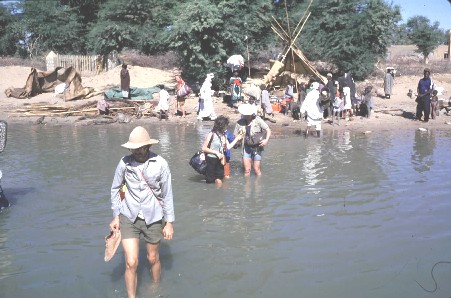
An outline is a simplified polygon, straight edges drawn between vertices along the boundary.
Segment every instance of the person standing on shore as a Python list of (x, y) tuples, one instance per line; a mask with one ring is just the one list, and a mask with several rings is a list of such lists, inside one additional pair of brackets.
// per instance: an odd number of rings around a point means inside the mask
[(123, 62), (122, 67), (120, 74), (121, 89), (122, 93), (122, 97), (128, 99), (130, 98), (130, 77), (129, 72), (125, 63), (124, 64)]
[(393, 72), (392, 68), (388, 67), (386, 70), (386, 73), (384, 79), (384, 89), (385, 97), (386, 99), (390, 99), (391, 96), (394, 83), (394, 77), (392, 72)]
[(419, 80), (417, 91), (418, 96), (416, 100), (417, 104), (416, 113), (416, 120), (421, 121), (424, 113), (424, 122), (428, 122), (429, 120), (431, 105), (431, 95), (434, 89), (434, 84), (430, 76), (430, 69), (425, 67), (423, 74), (423, 78)]
[(185, 118), (186, 116), (185, 109), (185, 105), (186, 97), (189, 93), (191, 88), (187, 88), (187, 87), (183, 79), (179, 75), (175, 75), (175, 79), (177, 83), (176, 88), (177, 99), (176, 97), (176, 110), (175, 115), (179, 114), (178, 113), (179, 108), (180, 108), (182, 113), (182, 117)]
[[(145, 128), (137, 126), (131, 132), (127, 143), (121, 145), (130, 150), (132, 154), (121, 158), (116, 169), (111, 189), (111, 208), (113, 212), (113, 219), (109, 226), (111, 231), (117, 233), (120, 229), (122, 237), (122, 244), (125, 255), (125, 282), (128, 298), (135, 298), (137, 286), (137, 274), (139, 251), (139, 243), (140, 235), (143, 235), (146, 241), (147, 257), (151, 267), (151, 275), (154, 282), (159, 284), (161, 272), (161, 266), (159, 256), (159, 246), (162, 236), (167, 240), (171, 240), (174, 234), (173, 223), (175, 219), (171, 178), (171, 174), (168, 164), (164, 158), (150, 150), (150, 146), (160, 141), (151, 138)], [(120, 198), (120, 191), (125, 183), (126, 188), (124, 198)]]

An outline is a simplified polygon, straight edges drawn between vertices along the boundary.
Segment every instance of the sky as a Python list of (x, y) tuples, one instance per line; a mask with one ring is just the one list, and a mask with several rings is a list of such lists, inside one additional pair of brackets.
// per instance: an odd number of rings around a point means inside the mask
[[(403, 18), (402, 23), (406, 23), (409, 18), (415, 16), (424, 16), (428, 18), (431, 24), (438, 20), (441, 29), (447, 30), (451, 30), (451, 4), (446, 0), (391, 0), (394, 5), (400, 6), (402, 18)], [(390, 0), (386, 0), (386, 3), (390, 3)]]

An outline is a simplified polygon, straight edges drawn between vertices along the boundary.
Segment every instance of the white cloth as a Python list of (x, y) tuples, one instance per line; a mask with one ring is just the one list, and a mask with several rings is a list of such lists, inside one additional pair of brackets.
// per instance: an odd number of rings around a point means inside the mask
[(333, 104), (333, 111), (336, 112), (341, 112), (341, 107), (342, 101), (340, 97), (335, 97)]
[(263, 90), (261, 94), (261, 105), (264, 110), (267, 114), (272, 114), (273, 112), (272, 106), (270, 100), (269, 92), (267, 90)]
[(197, 118), (200, 119), (205, 118), (209, 118), (212, 120), (216, 119), (217, 117), (214, 110), (212, 95), (213, 94), (213, 90), (211, 90), (212, 83), (211, 82), (213, 75), (207, 75), (207, 77), (204, 82), (200, 90), (200, 93), (199, 98), (200, 96), (199, 105), (199, 113)]
[(60, 94), (65, 93), (63, 92), (67, 89), (68, 85), (67, 87), (66, 83), (61, 83), (56, 86), (54, 90), (55, 94)]
[(351, 98), (350, 91), (350, 87), (343, 87), (343, 93), (345, 98), (344, 101), (345, 102), (344, 107), (345, 110), (348, 110), (352, 108)]
[(233, 55), (228, 58), (227, 63), (232, 70), (235, 68), (241, 69), (244, 65), (244, 58), (240, 55)]
[[(320, 101), (319, 99), (320, 95), (319, 91), (315, 89), (309, 92), (306, 97), (300, 108), (300, 113), (302, 114), (307, 113), (307, 120), (311, 119), (311, 121), (312, 121), (316, 120), (317, 121), (322, 119), (323, 115), (323, 110), (321, 106), (319, 105)], [(309, 126), (309, 122), (308, 120), (308, 124)]]
[(165, 89), (161, 89), (159, 93), (159, 102), (156, 108), (157, 111), (161, 111), (161, 110), (165, 111), (169, 110), (169, 94)]

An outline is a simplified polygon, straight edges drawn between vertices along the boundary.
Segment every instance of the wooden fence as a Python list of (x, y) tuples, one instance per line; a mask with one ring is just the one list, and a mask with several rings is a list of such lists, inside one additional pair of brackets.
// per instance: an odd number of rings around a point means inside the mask
[[(52, 51), (46, 56), (46, 67), (48, 71), (55, 69), (57, 67), (65, 67), (72, 66), (83, 76), (96, 74), (97, 70), (97, 63), (98, 55), (62, 55), (55, 53)], [(110, 55), (104, 56), (101, 60), (102, 67), (102, 71), (107, 71), (113, 68), (118, 65), (117, 53), (111, 53)]]

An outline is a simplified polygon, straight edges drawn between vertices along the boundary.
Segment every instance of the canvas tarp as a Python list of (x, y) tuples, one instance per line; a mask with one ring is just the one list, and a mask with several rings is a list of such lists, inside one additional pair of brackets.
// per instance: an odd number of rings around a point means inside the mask
[[(132, 100), (152, 100), (153, 98), (153, 93), (157, 93), (161, 90), (159, 87), (155, 86), (154, 87), (144, 88), (140, 88), (132, 87), (130, 88), (129, 99)], [(112, 100), (123, 99), (122, 94), (122, 90), (119, 88), (111, 88), (113, 89), (109, 89), (104, 92), (105, 99), (110, 100)]]
[(39, 94), (49, 92), (54, 92), (56, 86), (64, 83), (68, 86), (64, 94), (64, 100), (68, 101), (91, 97), (91, 96), (96, 95), (93, 88), (82, 86), (82, 80), (80, 75), (73, 67), (63, 68), (58, 66), (55, 70), (46, 72), (38, 72), (35, 68), (31, 68), (31, 71), (26, 81), (25, 87), (21, 88), (10, 88), (4, 91), (7, 97), (12, 97), (21, 99), (33, 97)]

